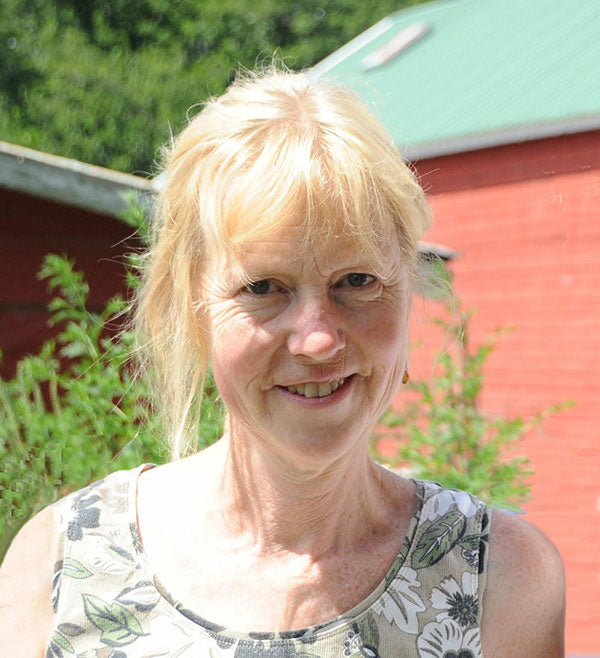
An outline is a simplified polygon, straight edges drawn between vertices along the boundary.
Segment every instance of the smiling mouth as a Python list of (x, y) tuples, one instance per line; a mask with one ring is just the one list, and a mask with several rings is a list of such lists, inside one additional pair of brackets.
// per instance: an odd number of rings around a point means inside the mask
[(311, 382), (283, 387), (284, 388), (292, 393), (308, 398), (327, 397), (339, 389), (345, 382), (347, 378), (343, 378), (333, 379), (326, 382)]

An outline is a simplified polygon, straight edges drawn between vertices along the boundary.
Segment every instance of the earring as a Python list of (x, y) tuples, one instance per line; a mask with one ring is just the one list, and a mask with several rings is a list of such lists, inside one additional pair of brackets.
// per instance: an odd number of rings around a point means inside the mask
[(407, 384), (410, 378), (409, 373), (407, 368), (405, 368), (402, 379), (402, 383), (405, 384)]

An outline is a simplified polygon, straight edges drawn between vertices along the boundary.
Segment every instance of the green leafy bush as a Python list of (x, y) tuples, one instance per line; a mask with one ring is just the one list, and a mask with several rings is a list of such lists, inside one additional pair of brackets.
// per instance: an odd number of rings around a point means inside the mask
[[(476, 348), (469, 346), (468, 331), (474, 311), (462, 311), (455, 295), (450, 294), (446, 303), (446, 319), (435, 320), (450, 340), (449, 348), (440, 356), (436, 372), (430, 381), (422, 380), (408, 383), (409, 392), (400, 410), (389, 409), (384, 415), (372, 442), (372, 453), (375, 458), (395, 468), (403, 467), (413, 477), (436, 481), (446, 487), (469, 491), (492, 505), (518, 510), (528, 497), (533, 464), (527, 457), (514, 454), (519, 442), (531, 428), (541, 424), (545, 418), (574, 403), (569, 401), (548, 407), (536, 413), (530, 419), (495, 417), (481, 410), (479, 402), (484, 382), (484, 365), (494, 349), (498, 338), (506, 329), (495, 332)], [(384, 457), (377, 450), (378, 441), (390, 431), (397, 441), (397, 454), (392, 457)]]
[[(38, 354), (21, 358), (14, 378), (0, 383), (0, 557), (4, 554), (13, 535), (32, 514), (61, 496), (113, 471), (132, 468), (144, 462), (162, 463), (169, 458), (168, 448), (152, 412), (147, 381), (141, 376), (134, 376), (131, 359), (134, 348), (133, 334), (127, 330), (120, 330), (127, 318), (128, 304), (121, 296), (112, 298), (100, 313), (92, 313), (86, 307), (89, 289), (82, 274), (74, 269), (74, 263), (67, 258), (51, 254), (45, 258), (40, 274), (56, 295), (49, 304), (52, 324), (61, 328), (57, 338), (45, 343)], [(222, 411), (213, 382), (208, 381), (204, 402), (199, 447), (212, 443), (220, 436)], [(135, 206), (128, 213), (127, 222), (143, 226), (144, 212)], [(134, 287), (138, 280), (132, 268), (136, 259), (131, 256), (128, 279)]]

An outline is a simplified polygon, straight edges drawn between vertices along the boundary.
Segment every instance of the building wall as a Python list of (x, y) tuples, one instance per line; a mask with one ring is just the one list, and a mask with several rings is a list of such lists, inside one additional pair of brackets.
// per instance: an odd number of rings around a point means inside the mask
[[(455, 288), (465, 307), (478, 309), (472, 324), (472, 339), (475, 344), (496, 328), (512, 326), (514, 331), (500, 338), (496, 350), (488, 361), (482, 406), (492, 414), (531, 416), (533, 412), (562, 401), (573, 400), (575, 404), (528, 433), (522, 449), (535, 463), (531, 500), (525, 507), (525, 517), (545, 532), (557, 545), (565, 561), (567, 577), (567, 653), (573, 655), (600, 655), (600, 289), (600, 131), (431, 159), (416, 164), (429, 193), (436, 221), (427, 239), (456, 249), (460, 255), (452, 264)], [(437, 312), (436, 303), (417, 304), (412, 334), (420, 344), (410, 361), (414, 374), (428, 376), (440, 339), (423, 318)]]
[(89, 307), (98, 309), (111, 296), (124, 289), (123, 255), (131, 249), (134, 240), (126, 240), (132, 233), (132, 229), (116, 219), (37, 198), (0, 188), (0, 349), (3, 353), (3, 363), (0, 372), (4, 377), (12, 375), (17, 360), (24, 354), (37, 351), (43, 341), (54, 333), (47, 326), (46, 305), (50, 299), (46, 283), (36, 278), (46, 253), (65, 254), (75, 260), (77, 269), (83, 271), (90, 286)]

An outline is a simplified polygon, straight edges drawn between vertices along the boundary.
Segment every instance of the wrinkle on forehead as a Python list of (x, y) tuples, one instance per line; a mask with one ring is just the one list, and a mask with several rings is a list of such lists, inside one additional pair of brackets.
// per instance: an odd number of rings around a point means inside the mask
[(303, 235), (295, 229), (279, 231), (277, 236), (249, 242), (234, 255), (230, 253), (227, 258), (221, 259), (214, 271), (220, 272), (229, 271), (231, 275), (248, 283), (255, 279), (257, 275), (267, 278), (271, 276), (285, 275), (290, 268), (308, 273), (312, 271), (318, 274), (321, 278), (326, 279), (334, 272), (342, 270), (360, 271), (375, 275), (385, 284), (397, 284), (406, 281), (409, 268), (404, 261), (395, 236), (381, 244), (373, 257), (373, 252), (368, 252), (354, 240), (339, 235), (327, 244), (316, 240), (311, 241), (308, 248), (304, 247), (306, 243)]
[(371, 221), (368, 231), (358, 233), (344, 217), (327, 208), (321, 208), (319, 212), (311, 216), (301, 212), (282, 221), (265, 234), (255, 239), (241, 240), (232, 250), (241, 254), (248, 249), (252, 249), (254, 243), (261, 244), (284, 244), (290, 241), (299, 246), (298, 255), (321, 252), (325, 257), (330, 253), (336, 254), (341, 245), (345, 248), (351, 248), (362, 256), (366, 255), (377, 261), (377, 255), (386, 252), (390, 243), (399, 244), (398, 237), (393, 222), (381, 217)]

